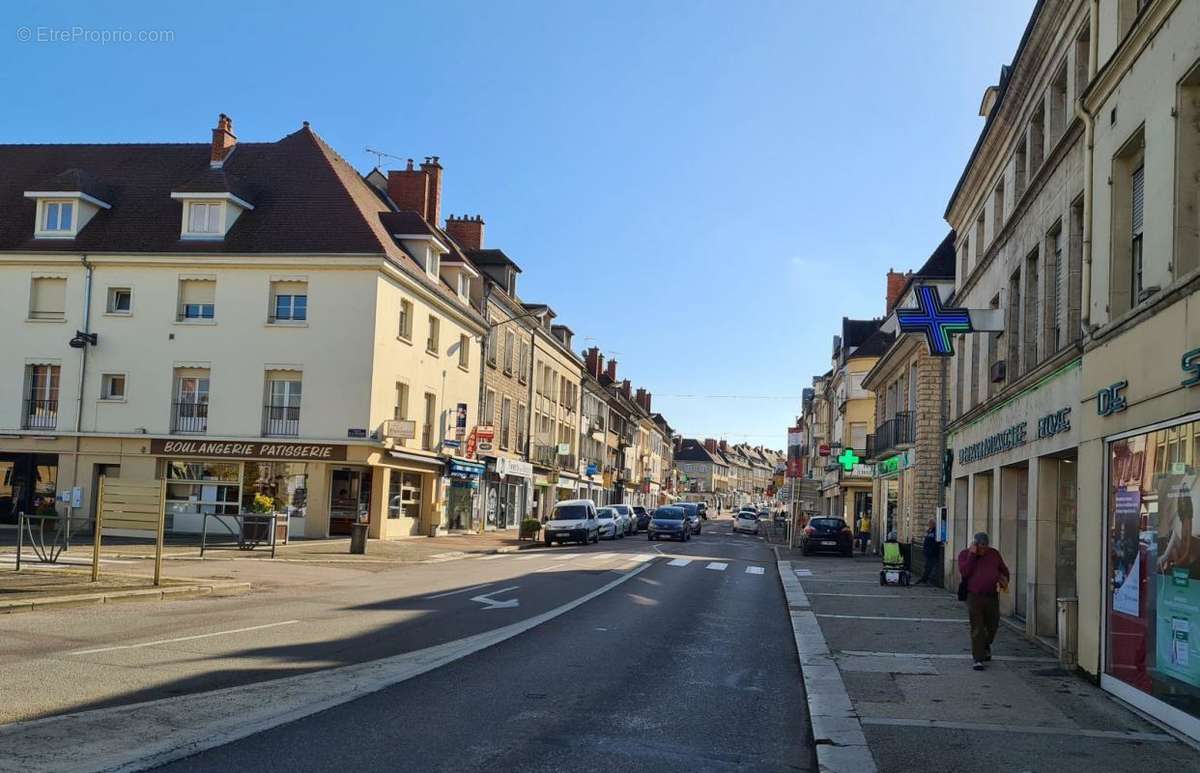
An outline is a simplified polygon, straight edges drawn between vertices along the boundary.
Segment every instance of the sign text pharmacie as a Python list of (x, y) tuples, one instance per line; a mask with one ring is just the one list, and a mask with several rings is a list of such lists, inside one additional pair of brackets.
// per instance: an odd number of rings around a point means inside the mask
[(346, 459), (346, 449), (345, 445), (230, 441), (206, 441), (153, 439), (151, 443), (151, 453), (157, 455), (187, 457), (281, 459), (324, 461), (342, 461)]
[[(967, 464), (1024, 445), (1027, 441), (1027, 432), (1028, 422), (1023, 421), (972, 444), (959, 449), (959, 464)], [(1066, 407), (1040, 418), (1037, 424), (1037, 439), (1044, 439), (1070, 430), (1070, 407)]]

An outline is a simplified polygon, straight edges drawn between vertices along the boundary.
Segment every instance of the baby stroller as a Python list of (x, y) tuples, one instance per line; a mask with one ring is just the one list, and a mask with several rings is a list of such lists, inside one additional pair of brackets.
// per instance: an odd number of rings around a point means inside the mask
[(882, 567), (880, 571), (880, 585), (885, 586), (893, 584), (901, 586), (909, 586), (911, 582), (911, 576), (905, 564), (895, 533), (890, 533), (883, 545)]

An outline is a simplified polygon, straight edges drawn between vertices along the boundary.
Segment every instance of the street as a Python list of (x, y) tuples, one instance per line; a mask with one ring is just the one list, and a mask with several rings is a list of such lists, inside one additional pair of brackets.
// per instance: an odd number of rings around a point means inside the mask
[[(801, 770), (812, 767), (800, 674), (773, 554), (757, 537), (730, 534), (728, 519), (719, 519), (687, 543), (648, 543), (645, 534), (591, 546), (533, 550), (352, 576), (237, 598), (42, 613), (15, 617), (0, 636), (10, 687), (29, 697), (20, 707), (6, 702), (4, 721), (46, 716), (50, 719), (0, 726), (0, 770), (50, 770), (97, 760), (134, 769), (170, 760), (167, 770), (326, 770), (347, 765), (364, 770)], [(472, 637), (530, 623), (534, 626), (500, 642), (447, 657), (446, 664), (348, 702), (329, 703), (329, 690), (295, 691), (263, 701), (260, 691), (245, 706), (261, 714), (264, 701), (280, 714), (260, 717), (262, 731), (249, 735), (220, 725), (239, 705), (238, 690), (272, 690), (271, 679), (308, 673), (336, 684), (340, 670), (472, 641)], [(39, 738), (71, 738), (70, 750), (25, 755), (18, 741), (34, 730)], [(114, 745), (106, 739), (120, 722), (164, 742)], [(207, 728), (199, 702), (223, 687), (220, 708)], [(154, 700), (155, 711), (113, 709)], [(81, 711), (97, 717), (94, 725), (79, 721)]]

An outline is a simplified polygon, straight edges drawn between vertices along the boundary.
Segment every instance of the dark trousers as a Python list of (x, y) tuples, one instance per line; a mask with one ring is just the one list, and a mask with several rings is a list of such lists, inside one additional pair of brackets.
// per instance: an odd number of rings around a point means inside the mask
[(969, 593), (967, 598), (972, 655), (975, 662), (982, 662), (990, 653), (990, 649), (997, 633), (999, 622), (999, 614), (998, 593)]
[(936, 553), (931, 554), (928, 552), (923, 553), (924, 563), (924, 568), (919, 582), (928, 582), (935, 579), (938, 561), (938, 557)]

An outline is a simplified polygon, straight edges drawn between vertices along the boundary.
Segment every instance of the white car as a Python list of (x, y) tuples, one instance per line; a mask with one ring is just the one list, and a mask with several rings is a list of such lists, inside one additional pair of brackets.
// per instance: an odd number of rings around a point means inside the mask
[(584, 544), (599, 541), (600, 529), (595, 505), (592, 500), (576, 499), (557, 503), (550, 517), (543, 526), (544, 544), (549, 546), (557, 542), (575, 541)]
[(599, 537), (614, 540), (625, 536), (624, 528), (619, 515), (613, 507), (602, 507), (597, 510), (597, 518), (599, 525)]
[(636, 533), (636, 515), (631, 506), (626, 504), (616, 504), (610, 506), (617, 514), (620, 517), (624, 535), (631, 535)]
[(732, 529), (734, 533), (743, 532), (757, 535), (759, 522), (757, 513), (750, 510), (742, 510), (735, 516)]

